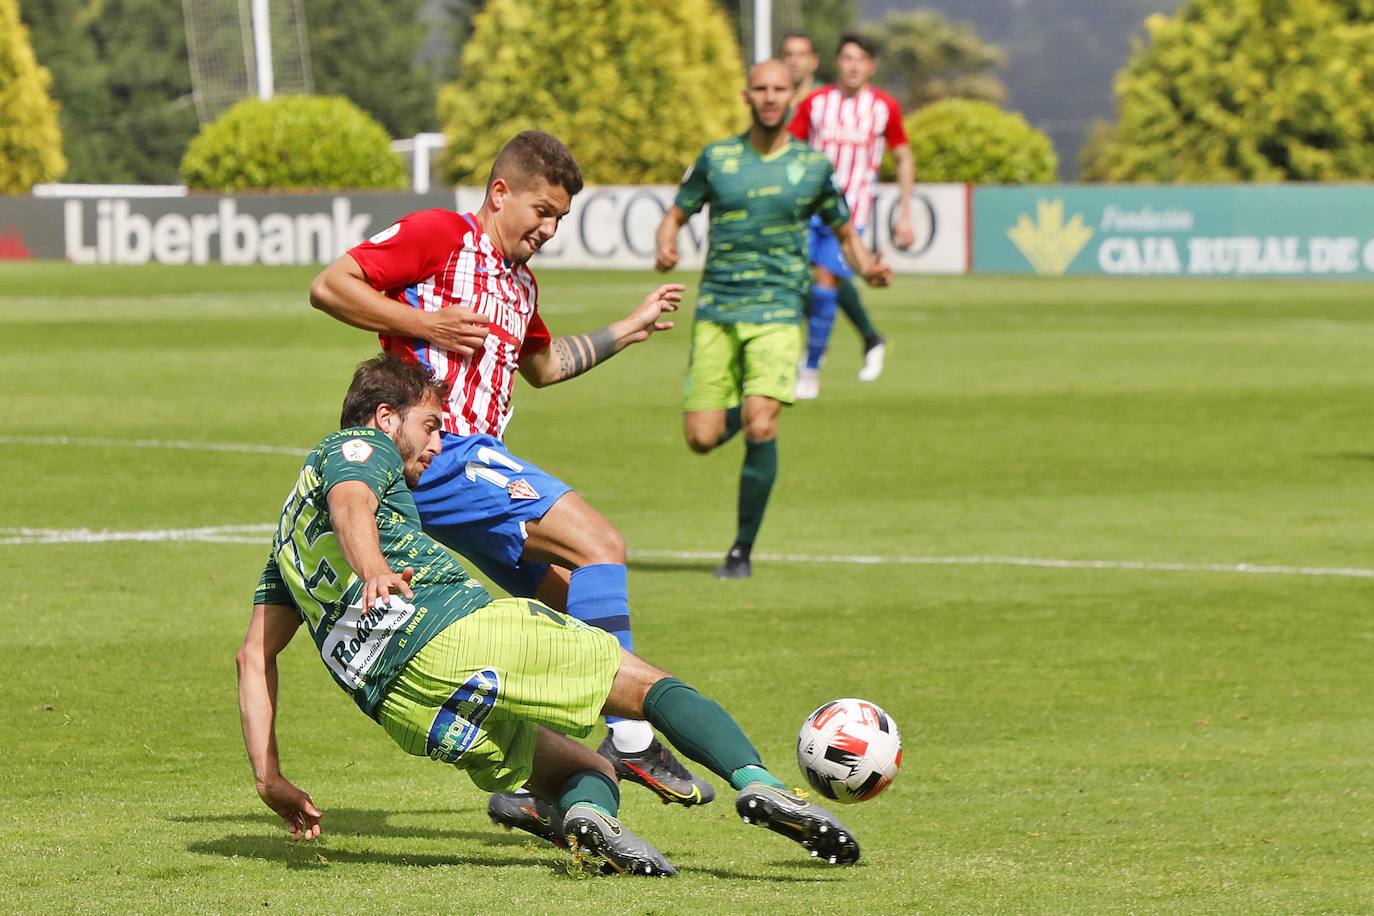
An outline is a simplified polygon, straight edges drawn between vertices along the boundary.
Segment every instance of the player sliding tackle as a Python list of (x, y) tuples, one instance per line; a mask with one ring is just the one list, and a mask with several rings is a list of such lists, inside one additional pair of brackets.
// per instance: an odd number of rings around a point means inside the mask
[(736, 538), (717, 574), (717, 578), (747, 578), (751, 573), (751, 553), (777, 473), (777, 425), (782, 405), (792, 403), (801, 347), (801, 325), (808, 285), (808, 221), (813, 215), (834, 229), (848, 261), (872, 286), (887, 286), (891, 268), (869, 255), (849, 220), (849, 207), (835, 184), (833, 167), (825, 155), (790, 137), (786, 119), (794, 96), (789, 70), (776, 60), (753, 66), (743, 96), (753, 120), (747, 133), (707, 145), (683, 180), (675, 202), (657, 229), (657, 270), (670, 271), (677, 263), (676, 239), (690, 215), (710, 205), (709, 247), (697, 306), (683, 407), (685, 436), (690, 449), (704, 455), (744, 430), (745, 456), (740, 476)]
[(687, 685), (622, 648), (613, 636), (529, 599), (493, 599), (438, 542), (423, 532), (411, 489), (441, 453), (442, 410), (449, 389), (415, 364), (386, 353), (359, 366), (344, 401), (339, 431), (326, 436), (309, 455), (284, 507), (237, 662), (242, 729), (258, 793), (298, 840), (319, 837), (322, 814), (308, 794), (282, 776), (274, 725), (278, 709), (278, 656), (304, 622), (333, 680), (408, 753), (457, 765), (487, 792), (506, 793), (523, 786), (558, 812), (558, 836), (623, 874), (672, 875), (675, 868), (652, 846), (618, 821), (619, 787), (613, 763), (570, 738), (587, 736), (603, 713), (648, 720), (683, 754), (707, 767), (738, 790), (736, 807), (743, 818), (795, 840), (828, 863), (852, 863), (860, 857), (857, 841), (830, 813), (790, 792), (763, 765), (756, 749), (725, 710)]
[[(346, 323), (380, 333), (384, 349), (429, 368), (452, 389), (443, 406), (442, 449), (413, 492), (424, 531), (465, 557), (511, 595), (534, 598), (614, 635), (632, 651), (625, 541), (615, 527), (564, 482), (508, 450), (503, 441), (517, 372), (537, 388), (562, 382), (586, 372), (625, 348), (673, 326), (661, 316), (676, 309), (683, 286), (665, 285), (652, 292), (626, 318), (586, 334), (552, 337), (538, 312), (538, 286), (527, 262), (553, 236), (583, 183), (580, 171), (568, 148), (550, 134), (526, 130), (507, 143), (493, 162), (482, 207), (471, 215), (436, 209), (411, 214), (341, 257), (315, 280), (310, 291), (312, 304)], [(640, 720), (608, 720), (609, 734), (600, 749), (621, 776), (654, 790), (664, 801), (693, 806), (713, 800), (712, 786), (688, 772)], [(493, 797), (491, 819), (507, 827), (535, 829), (550, 816), (525, 797)]]

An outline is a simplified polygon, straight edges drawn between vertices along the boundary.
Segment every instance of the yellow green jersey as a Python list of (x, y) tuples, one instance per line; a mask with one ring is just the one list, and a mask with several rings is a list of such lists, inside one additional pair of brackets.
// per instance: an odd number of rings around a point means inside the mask
[[(404, 461), (391, 439), (379, 430), (361, 427), (332, 432), (310, 453), (283, 508), (269, 560), (258, 587), (255, 603), (293, 605), (310, 631), (322, 659), (336, 681), (370, 716), (400, 669), (439, 631), (492, 600), (446, 549), (422, 531), (416, 506), (404, 476)], [(395, 596), (387, 607), (362, 607), (363, 582), (347, 563), (330, 519), (328, 492), (345, 481), (360, 481), (369, 487), (379, 500), (375, 515), (381, 552), (394, 572), (411, 566), (414, 598), (407, 602)]]
[(832, 228), (850, 220), (845, 198), (835, 184), (833, 167), (825, 154), (791, 138), (778, 152), (765, 155), (752, 148), (747, 133), (707, 145), (684, 178), (674, 203), (689, 216), (709, 205), (709, 245), (696, 312), (697, 317), (719, 323), (801, 323), (810, 282), (809, 257), (809, 223), (813, 215)]

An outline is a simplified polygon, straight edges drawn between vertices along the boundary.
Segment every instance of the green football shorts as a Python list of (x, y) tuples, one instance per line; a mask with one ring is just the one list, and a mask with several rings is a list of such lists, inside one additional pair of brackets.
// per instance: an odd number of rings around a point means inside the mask
[(612, 635), (528, 599), (499, 599), (452, 623), (433, 638), (402, 669), (384, 695), (374, 717), (406, 752), (450, 763), (466, 771), (476, 785), (487, 792), (505, 793), (524, 785), (531, 775), (538, 725), (579, 738), (587, 736), (599, 720), (620, 663), (620, 646)]
[(684, 390), (683, 408), (685, 412), (723, 410), (740, 404), (743, 397), (753, 395), (763, 396), (791, 405), (803, 339), (801, 325), (780, 323), (720, 323), (697, 318), (693, 326), (691, 351)]

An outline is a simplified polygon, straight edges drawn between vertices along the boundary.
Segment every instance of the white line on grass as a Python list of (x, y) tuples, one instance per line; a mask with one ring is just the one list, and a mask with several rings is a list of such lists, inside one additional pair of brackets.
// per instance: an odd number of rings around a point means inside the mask
[[(754, 558), (767, 562), (856, 565), (999, 566), (1063, 569), (1220, 573), (1225, 574), (1363, 578), (1374, 578), (1374, 569), (1351, 567), (1315, 567), (1311, 566), (1092, 560), (1080, 560), (1003, 556), (928, 556), (760, 553)], [(90, 529), (0, 528), (0, 545), (45, 544), (88, 544), (118, 542), (194, 542), (252, 544), (266, 544), (266, 538), (277, 526), (269, 524), (215, 526), (192, 528), (118, 531)], [(630, 552), (630, 560), (663, 559), (690, 561), (719, 559), (718, 553), (701, 551), (636, 550)]]
[(89, 544), (127, 541), (142, 542), (199, 542), (222, 543), (266, 544), (265, 539), (277, 526), (268, 524), (232, 525), (177, 529), (163, 529), (120, 531), (90, 529), (0, 528), (0, 545), (41, 544)]
[[(810, 555), (758, 553), (753, 557), (762, 561), (800, 563), (826, 563), (858, 565), (1005, 566), (1068, 569), (1225, 573), (1255, 575), (1282, 575), (1374, 578), (1374, 569), (1343, 567), (1322, 567), (1279, 565), (1192, 563), (1133, 561), (1076, 560), (1002, 556)], [(720, 558), (718, 553), (699, 551), (649, 551), (631, 551), (632, 559), (714, 560)]]
[(173, 449), (199, 451), (289, 455), (299, 457), (304, 456), (309, 450), (295, 447), (235, 443), (202, 442), (148, 439), (127, 439), (59, 436), (0, 436), (0, 445), (85, 446), (103, 447)]

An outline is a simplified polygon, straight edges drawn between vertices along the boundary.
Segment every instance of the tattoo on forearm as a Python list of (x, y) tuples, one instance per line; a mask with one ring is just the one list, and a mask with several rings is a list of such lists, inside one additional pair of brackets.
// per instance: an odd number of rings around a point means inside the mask
[(560, 337), (554, 339), (553, 348), (559, 361), (558, 376), (559, 380), (564, 380), (581, 374), (616, 353), (616, 339), (610, 328), (606, 327), (586, 334)]

